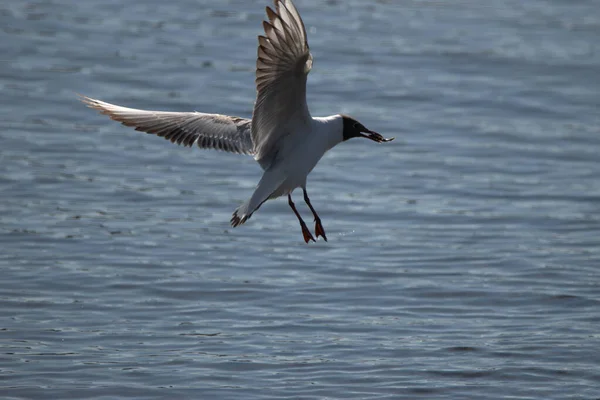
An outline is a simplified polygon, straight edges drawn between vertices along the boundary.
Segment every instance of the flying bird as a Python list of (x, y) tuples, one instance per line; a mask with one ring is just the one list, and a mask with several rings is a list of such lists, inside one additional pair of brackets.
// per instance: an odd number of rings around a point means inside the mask
[(257, 92), (252, 119), (224, 115), (195, 112), (174, 112), (141, 110), (119, 106), (81, 95), (81, 101), (113, 119), (136, 130), (157, 135), (180, 145), (220, 150), (253, 156), (264, 172), (252, 196), (235, 210), (230, 223), (234, 227), (244, 224), (265, 201), (287, 195), (289, 205), (298, 219), (305, 243), (316, 241), (292, 201), (292, 192), (297, 188), (302, 188), (304, 200), (314, 216), (315, 236), (328, 240), (320, 218), (311, 203), (306, 188), (307, 176), (326, 152), (341, 142), (354, 138), (366, 138), (378, 143), (389, 142), (395, 138), (385, 138), (349, 116), (338, 114), (326, 117), (311, 117), (306, 100), (306, 82), (313, 63), (313, 58), (309, 50), (305, 26), (299, 13), (291, 0), (275, 0), (275, 10), (266, 6), (267, 21), (262, 21), (265, 34), (258, 37), (258, 45), (255, 81)]

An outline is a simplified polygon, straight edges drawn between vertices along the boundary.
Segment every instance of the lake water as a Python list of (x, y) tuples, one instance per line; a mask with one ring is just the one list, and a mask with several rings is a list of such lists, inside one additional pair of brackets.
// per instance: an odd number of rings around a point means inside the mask
[[(600, 399), (600, 2), (596, 0), (400, 1), (336, 1), (296, 0), (307, 26), (314, 65), (307, 86), (313, 116), (344, 112), (396, 141), (384, 146), (358, 139), (340, 145), (328, 153), (309, 177), (308, 191), (330, 239), (305, 245), (297, 221), (284, 199), (267, 202), (246, 225), (232, 230), (228, 220), (237, 206), (250, 196), (262, 172), (251, 157), (180, 147), (120, 125), (78, 103), (76, 93), (135, 108), (213, 112), (250, 117), (253, 105), (256, 46), (267, 0), (123, 1), (3, 0), (0, 11), (0, 395), (4, 399), (507, 399)], [(312, 229), (310, 213), (296, 192), (296, 203)]]

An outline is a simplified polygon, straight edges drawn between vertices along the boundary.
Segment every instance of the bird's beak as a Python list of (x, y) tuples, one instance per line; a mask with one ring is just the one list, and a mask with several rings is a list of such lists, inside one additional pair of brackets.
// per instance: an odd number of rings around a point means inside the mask
[(381, 135), (379, 133), (372, 131), (368, 130), (363, 133), (364, 132), (361, 132), (361, 136), (374, 141), (378, 143), (387, 142), (389, 142), (395, 139), (394, 137), (390, 138), (385, 138)]

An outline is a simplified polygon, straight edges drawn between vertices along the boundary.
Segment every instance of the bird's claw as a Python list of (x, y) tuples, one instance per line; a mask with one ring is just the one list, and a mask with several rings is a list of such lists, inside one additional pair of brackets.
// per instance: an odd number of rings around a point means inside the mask
[(317, 238), (320, 236), (327, 242), (328, 240), (325, 233), (324, 229), (321, 223), (320, 219), (316, 219), (315, 222), (315, 234)]
[(313, 242), (317, 242), (316, 241), (311, 233), (305, 224), (302, 224), (302, 231), (305, 242), (308, 243), (312, 240)]

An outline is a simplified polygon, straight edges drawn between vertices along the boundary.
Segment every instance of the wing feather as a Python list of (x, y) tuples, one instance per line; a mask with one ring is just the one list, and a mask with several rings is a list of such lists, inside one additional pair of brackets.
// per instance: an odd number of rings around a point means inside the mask
[(95, 109), (126, 126), (132, 127), (136, 130), (163, 137), (173, 143), (190, 147), (196, 144), (201, 148), (221, 150), (241, 154), (254, 155), (254, 148), (251, 133), (251, 120), (237, 117), (233, 117), (217, 114), (208, 114), (196, 112), (172, 112), (139, 110), (115, 105), (83, 96), (80, 99), (91, 108)]
[(252, 137), (255, 148), (255, 158), (264, 166), (276, 155), (280, 139), (290, 134), (293, 126), (298, 128), (309, 123), (311, 119), (306, 102), (306, 84), (307, 76), (312, 66), (312, 59), (307, 41), (305, 26), (297, 10), (291, 0), (275, 0), (275, 10), (269, 7), (266, 8), (267, 20), (262, 23), (266, 35), (258, 37), (258, 44), (256, 68), (256, 78), (257, 96), (252, 119)]

